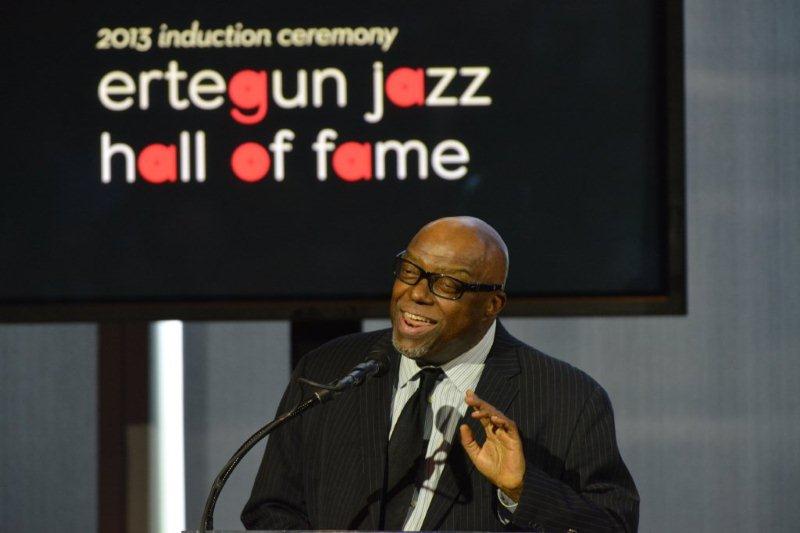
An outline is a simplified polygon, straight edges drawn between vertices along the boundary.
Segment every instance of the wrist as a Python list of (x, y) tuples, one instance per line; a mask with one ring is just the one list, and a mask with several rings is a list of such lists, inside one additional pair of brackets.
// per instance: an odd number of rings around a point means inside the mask
[(518, 486), (514, 487), (498, 487), (505, 495), (515, 503), (519, 503), (521, 497), (523, 486), (521, 482)]

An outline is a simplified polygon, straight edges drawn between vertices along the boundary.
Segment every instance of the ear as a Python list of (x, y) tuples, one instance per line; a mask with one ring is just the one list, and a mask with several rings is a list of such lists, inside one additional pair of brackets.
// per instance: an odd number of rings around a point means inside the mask
[(507, 301), (507, 295), (502, 291), (497, 291), (488, 299), (485, 311), (485, 316), (488, 318), (495, 318), (502, 310), (505, 306)]

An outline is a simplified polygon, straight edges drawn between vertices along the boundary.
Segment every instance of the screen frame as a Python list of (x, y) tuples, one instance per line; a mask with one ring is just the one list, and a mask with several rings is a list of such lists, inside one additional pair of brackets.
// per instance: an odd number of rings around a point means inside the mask
[[(503, 312), (503, 316), (604, 316), (627, 315), (681, 315), (687, 313), (686, 277), (685, 122), (683, 7), (681, 0), (670, 0), (665, 3), (660, 35), (659, 52), (663, 67), (659, 94), (665, 109), (665, 119), (661, 132), (664, 150), (661, 154), (665, 175), (662, 207), (666, 223), (666, 289), (663, 294), (578, 297), (511, 297)], [(202, 300), (168, 301), (38, 302), (0, 303), (0, 322), (82, 322), (132, 320), (158, 320), (169, 319), (192, 320), (359, 319), (388, 317), (388, 304), (391, 282), (387, 277), (386, 296), (380, 299), (276, 300)]]

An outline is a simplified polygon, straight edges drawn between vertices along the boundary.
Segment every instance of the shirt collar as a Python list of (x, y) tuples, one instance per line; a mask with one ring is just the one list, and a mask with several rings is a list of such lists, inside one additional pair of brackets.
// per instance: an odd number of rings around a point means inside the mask
[[(496, 319), (480, 341), (470, 349), (441, 366), (447, 378), (462, 392), (466, 392), (467, 388), (473, 386), (473, 380), (475, 373), (481, 371), (495, 338), (496, 324)], [(398, 379), (398, 389), (403, 387), (418, 373), (420, 369), (414, 360), (401, 355)]]

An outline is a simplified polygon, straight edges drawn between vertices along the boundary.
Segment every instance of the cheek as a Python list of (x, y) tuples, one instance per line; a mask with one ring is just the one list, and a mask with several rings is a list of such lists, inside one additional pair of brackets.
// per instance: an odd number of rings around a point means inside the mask
[(393, 316), (397, 308), (400, 300), (410, 287), (397, 281), (393, 284), (390, 302), (390, 312)]
[(402, 295), (404, 291), (404, 285), (397, 281), (395, 281), (392, 287), (391, 300), (392, 305), (395, 305)]
[(460, 331), (463, 327), (463, 317), (461, 313), (459, 313), (457, 308), (453, 308), (452, 305), (445, 304), (441, 306), (442, 314), (441, 326), (443, 326), (443, 334), (448, 337), (457, 337)]
[(444, 318), (446, 334), (447, 338), (458, 338), (471, 331), (479, 320), (480, 311), (473, 306), (465, 308), (454, 301), (454, 304), (450, 304), (446, 306), (442, 306), (445, 318)]

